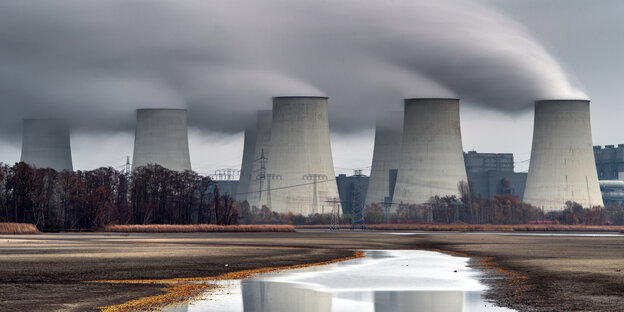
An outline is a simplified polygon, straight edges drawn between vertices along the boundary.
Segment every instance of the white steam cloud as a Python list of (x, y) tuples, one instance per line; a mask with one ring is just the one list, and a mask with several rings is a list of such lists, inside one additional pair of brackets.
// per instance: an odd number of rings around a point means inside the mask
[(326, 95), (330, 97), (331, 122), (334, 129), (347, 130), (369, 127), (377, 111), (399, 109), (405, 97), (453, 96), (487, 108), (512, 112), (528, 109), (537, 98), (587, 98), (585, 94), (571, 82), (561, 65), (524, 27), (482, 2), (455, 1), (371, 0), (333, 0), (329, 1), (295, 0), (194, 0), (176, 1), (154, 0), (43, 0), (39, 1), (1, 1), (0, 9), (0, 139), (19, 137), (22, 118), (68, 117), (76, 129), (95, 131), (132, 130), (135, 109), (146, 107), (187, 107), (191, 126), (214, 131), (238, 131), (251, 121), (256, 110), (269, 108), (271, 96), (292, 95)]

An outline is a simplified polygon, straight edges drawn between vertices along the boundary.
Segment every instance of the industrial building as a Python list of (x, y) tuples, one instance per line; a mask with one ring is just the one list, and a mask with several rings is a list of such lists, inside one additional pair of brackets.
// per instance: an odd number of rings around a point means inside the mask
[(21, 161), (37, 168), (51, 168), (57, 171), (73, 171), (69, 127), (67, 121), (60, 119), (24, 119), (23, 124), (22, 148), (21, 155)]
[[(234, 197), (237, 192), (238, 192), (239, 180), (213, 180), (216, 186), (218, 187), (220, 195), (228, 195)], [(212, 187), (211, 186), (208, 190), (210, 192), (214, 191)]]
[(386, 198), (391, 199), (394, 192), (394, 188), (396, 183), (396, 176), (399, 166), (402, 140), (403, 124), (403, 112), (397, 111), (393, 111), (378, 116), (376, 120), (374, 149), (370, 177), (370, 181), (365, 198), (365, 204), (369, 205), (374, 202), (379, 203), (384, 202)]
[(521, 201), (523, 198), (527, 175), (528, 173), (514, 172), (514, 158), (512, 153), (478, 153), (475, 151), (464, 152), (464, 157), (467, 175), (470, 183), (473, 195), (485, 198), (490, 198), (501, 194), (516, 195)]
[(524, 201), (538, 207), (543, 208), (545, 212), (563, 210), (566, 201), (574, 201), (586, 207), (603, 205), (602, 197), (600, 191), (592, 143), (590, 120), (589, 100), (545, 100), (535, 102), (535, 117), (531, 157), (524, 196)]
[(187, 118), (187, 111), (184, 109), (137, 109), (133, 163), (133, 169), (150, 164), (157, 164), (168, 169), (179, 171), (191, 170), (190, 155), (188, 141)]
[(596, 166), (599, 180), (624, 180), (624, 144), (618, 144), (617, 147), (613, 145), (605, 145), (604, 148), (600, 146), (594, 146), (593, 149)]
[(367, 176), (363, 175), (361, 170), (356, 170), (352, 176), (348, 176), (345, 174), (340, 174), (335, 178), (338, 186), (338, 190), (342, 207), (342, 214), (352, 214), (350, 215), (358, 214), (361, 218), (361, 213), (365, 206), (364, 198), (365, 199), (372, 179)]
[(254, 150), (251, 161), (251, 169), (249, 185), (243, 200), (247, 200), (250, 206), (255, 206), (259, 208), (267, 204), (268, 194), (267, 190), (271, 185), (271, 181), (275, 176), (267, 174), (266, 170), (268, 157), (270, 157), (271, 129), (272, 117), (272, 110), (261, 110), (257, 112), (257, 122), (255, 132)]
[(596, 164), (597, 172), (604, 205), (606, 206), (624, 203), (624, 144), (619, 144), (616, 146), (612, 145), (598, 146), (593, 147), (594, 156)]
[(460, 126), (459, 99), (422, 98), (420, 99), (406, 99), (405, 103), (401, 153), (396, 185), (392, 201), (395, 203), (414, 204), (426, 203), (434, 196), (460, 195), (458, 188), (460, 182), (468, 183), (463, 155)]
[(611, 205), (620, 205), (624, 204), (624, 181), (618, 180), (600, 180), (599, 183), (604, 205), (607, 207)]
[(273, 107), (271, 133), (271, 146), (266, 168), (267, 204), (273, 211), (283, 213), (292, 212), (296, 214), (308, 215), (321, 212), (322, 206), (326, 204), (339, 205), (340, 201), (336, 183), (330, 143), (328, 115), (328, 97), (292, 97), (273, 97)]

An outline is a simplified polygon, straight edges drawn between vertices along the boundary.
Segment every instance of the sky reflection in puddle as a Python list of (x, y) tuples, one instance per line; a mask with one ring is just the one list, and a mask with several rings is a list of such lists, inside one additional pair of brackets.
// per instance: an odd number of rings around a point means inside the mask
[(368, 251), (366, 257), (328, 265), (261, 275), (253, 279), (225, 281), (223, 288), (208, 292), (197, 301), (163, 309), (164, 312), (227, 311), (253, 312), (284, 311), (320, 312), (339, 311), (356, 311), (361, 312), (378, 311), (513, 311), (498, 307), (482, 299), (482, 294), (488, 288), (478, 281), (482, 274), (468, 266), (469, 258), (453, 256), (437, 252), (413, 250), (391, 251)]

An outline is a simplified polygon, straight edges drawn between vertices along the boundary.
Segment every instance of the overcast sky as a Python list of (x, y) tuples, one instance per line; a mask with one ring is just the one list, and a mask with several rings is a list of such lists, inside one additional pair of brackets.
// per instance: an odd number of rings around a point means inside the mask
[(134, 109), (149, 107), (173, 107), (189, 109), (191, 162), (195, 171), (211, 174), (215, 169), (241, 167), (243, 129), (252, 122), (256, 110), (270, 108), (270, 97), (288, 95), (328, 95), (334, 160), (338, 173), (351, 173), (352, 169), (369, 169), (373, 150), (374, 119), (377, 112), (400, 109), (404, 97), (452, 96), (461, 98), (463, 149), (484, 152), (514, 152), (518, 171), (527, 170), (531, 144), (533, 100), (553, 98), (590, 98), (594, 145), (624, 143), (624, 131), (618, 130), (622, 113), (618, 94), (624, 80), (624, 21), (624, 1), (539, 0), (491, 1), (333, 0), (329, 1), (275, 0), (259, 1), (252, 0), (174, 1), (150, 0), (44, 0), (38, 1), (8, 0), (0, 2), (0, 161), (8, 163), (19, 161), (22, 118), (66, 117), (71, 123), (74, 169), (91, 169), (101, 166), (122, 167), (127, 155), (132, 156)]

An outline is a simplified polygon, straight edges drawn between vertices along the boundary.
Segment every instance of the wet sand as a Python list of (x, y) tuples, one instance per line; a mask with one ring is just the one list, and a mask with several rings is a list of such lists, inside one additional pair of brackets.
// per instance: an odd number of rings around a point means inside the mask
[(187, 277), (208, 277), (239, 270), (319, 262), (349, 256), (354, 249), (434, 249), (461, 253), (475, 257), (489, 257), (487, 263), (477, 258), (472, 262), (473, 266), (488, 272), (485, 282), (492, 287), (488, 297), (497, 301), (501, 305), (524, 311), (590, 310), (595, 311), (615, 311), (624, 306), (624, 237), (543, 236), (443, 233), (408, 235), (395, 235), (376, 232), (336, 232), (311, 231), (294, 233), (159, 233), (152, 234), (88, 233), (25, 235), (0, 235), (0, 311), (96, 311), (98, 307), (121, 303), (137, 298), (162, 293), (160, 285), (95, 284), (82, 282), (90, 280), (127, 279), (161, 279)]

